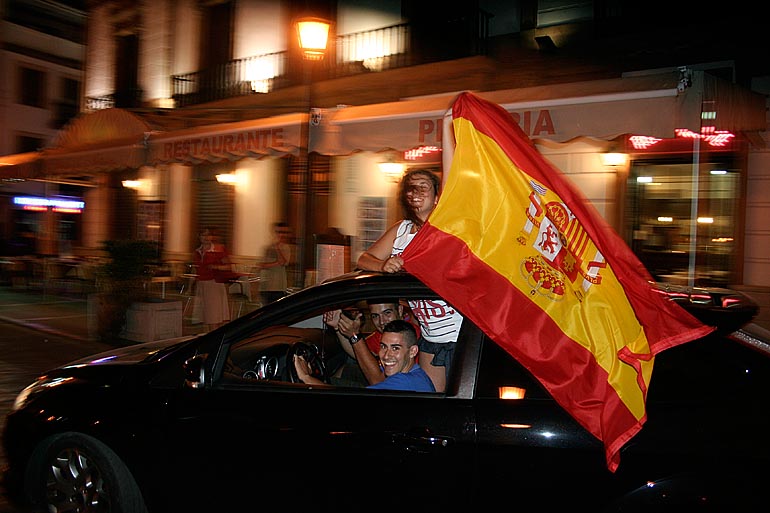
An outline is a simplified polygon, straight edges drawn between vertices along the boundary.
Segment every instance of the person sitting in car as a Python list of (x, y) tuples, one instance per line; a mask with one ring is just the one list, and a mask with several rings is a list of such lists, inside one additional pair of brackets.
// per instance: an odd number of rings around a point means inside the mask
[[(326, 312), (323, 318), (325, 323), (335, 330), (342, 347), (350, 357), (356, 360), (368, 384), (375, 384), (384, 380), (385, 376), (377, 359), (366, 358), (359, 356), (360, 352), (368, 350), (374, 357), (378, 356), (383, 329), (388, 322), (399, 319), (410, 320), (405, 312), (404, 307), (397, 298), (372, 298), (367, 300), (371, 320), (375, 330), (363, 339), (364, 344), (359, 344), (361, 329), (363, 322), (363, 314), (357, 309), (337, 310)], [(420, 333), (419, 327), (412, 323), (415, 328), (418, 340)]]
[[(435, 388), (431, 380), (425, 372), (416, 361), (419, 352), (416, 331), (413, 325), (406, 321), (400, 319), (389, 322), (384, 326), (378, 354), (382, 372), (386, 378), (366, 388), (422, 392), (435, 392)], [(323, 384), (322, 381), (312, 376), (309, 366), (304, 357), (295, 355), (294, 362), (297, 375), (302, 382), (308, 384)], [(376, 364), (375, 356), (367, 349), (356, 353), (359, 359), (366, 360), (365, 365)], [(360, 341), (351, 341), (353, 347)]]

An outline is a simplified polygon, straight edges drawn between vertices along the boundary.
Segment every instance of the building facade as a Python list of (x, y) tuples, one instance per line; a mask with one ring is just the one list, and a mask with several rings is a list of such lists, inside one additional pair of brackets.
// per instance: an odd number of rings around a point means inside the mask
[[(504, 106), (552, 163), (571, 178), (659, 280), (678, 283), (770, 287), (769, 231), (762, 224), (770, 183), (766, 170), (766, 98), (762, 86), (766, 70), (751, 68), (751, 80), (745, 78), (740, 48), (691, 46), (686, 53), (677, 42), (708, 30), (699, 18), (685, 30), (660, 18), (653, 40), (646, 25), (651, 15), (589, 2), (389, 2), (341, 1), (309, 2), (160, 0), (151, 4), (110, 1), (90, 4), (83, 110), (40, 155), (43, 179), (79, 184), (85, 204), (76, 250), (83, 254), (96, 251), (107, 238), (140, 238), (160, 241), (165, 259), (187, 261), (197, 242), (197, 229), (213, 224), (223, 229), (234, 260), (247, 265), (260, 259), (274, 221), (287, 220), (294, 229), (298, 246), (297, 285), (309, 283), (320, 265), (314, 240), (333, 228), (351, 238), (350, 262), (400, 216), (395, 199), (397, 177), (384, 170), (420, 167), (446, 174), (447, 141), (443, 137), (444, 115), (457, 91), (469, 90)], [(296, 40), (295, 20), (308, 14), (332, 21), (330, 43), (322, 60), (304, 61)], [(641, 32), (649, 39), (633, 40)]]
[[(17, 168), (16, 174), (22, 177), (31, 177), (36, 171), (39, 150), (51, 144), (59, 130), (79, 113), (85, 54), (85, 36), (86, 14), (84, 1), (3, 0), (0, 4), (0, 80), (0, 154)], [(77, 237), (77, 223), (72, 215), (63, 215), (57, 224), (52, 224), (53, 219), (43, 220), (39, 212), (14, 207), (10, 200), (0, 202), (0, 250), (9, 253), (32, 251), (59, 251), (53, 244), (59, 239), (71, 240)], [(0, 196), (4, 199), (20, 195), (37, 196), (49, 194), (65, 201), (71, 192), (67, 187), (37, 182), (22, 182), (2, 181), (0, 185)]]

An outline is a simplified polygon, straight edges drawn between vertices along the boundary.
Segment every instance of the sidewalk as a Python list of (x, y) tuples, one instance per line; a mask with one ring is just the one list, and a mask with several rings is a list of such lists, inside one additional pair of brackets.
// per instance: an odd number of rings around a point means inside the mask
[[(81, 295), (70, 295), (44, 294), (41, 290), (18, 288), (7, 285), (0, 285), (0, 320), (75, 340), (92, 341), (98, 338), (94, 332), (94, 324), (93, 313), (89, 311), (87, 298)], [(189, 317), (184, 317), (183, 322), (183, 336), (195, 335), (206, 332), (203, 324), (193, 324)], [(138, 342), (126, 340), (120, 342), (120, 345), (130, 345)]]

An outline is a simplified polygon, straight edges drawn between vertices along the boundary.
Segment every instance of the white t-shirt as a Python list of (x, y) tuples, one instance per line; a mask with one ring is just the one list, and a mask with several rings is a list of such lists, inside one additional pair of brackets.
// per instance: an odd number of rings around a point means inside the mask
[[(425, 340), (434, 343), (443, 343), (456, 342), (463, 319), (461, 314), (443, 300), (437, 299), (435, 300), (409, 300), (408, 302), (413, 314), (420, 325), (422, 336)], [(400, 255), (416, 234), (411, 233), (414, 223), (409, 220), (403, 220), (398, 228), (391, 255)]]

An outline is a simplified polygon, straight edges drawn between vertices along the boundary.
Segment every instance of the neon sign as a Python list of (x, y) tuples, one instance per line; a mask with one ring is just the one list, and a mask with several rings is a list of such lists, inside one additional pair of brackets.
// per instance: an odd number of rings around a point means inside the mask
[(630, 136), (629, 139), (635, 149), (646, 149), (658, 143), (661, 139), (653, 137), (647, 136)]
[(676, 129), (675, 132), (678, 137), (697, 139), (695, 138), (702, 139), (710, 145), (716, 147), (722, 147), (727, 145), (734, 137), (734, 135), (728, 131), (721, 130), (717, 130), (712, 125), (707, 127), (703, 127), (700, 134), (691, 131), (687, 129)]
[(443, 151), (439, 147), (435, 146), (422, 146), (404, 152), (404, 160), (416, 160), (424, 156)]
[[(699, 134), (688, 129), (675, 129), (675, 136), (679, 138), (694, 139), (698, 139), (702, 140), (712, 147), (723, 147), (728, 145), (735, 136), (733, 133), (723, 130), (718, 130), (713, 126), (703, 126)], [(661, 141), (662, 139), (646, 136), (635, 135), (629, 137), (629, 141), (635, 149), (640, 150), (647, 149)]]
[(22, 196), (17, 196), (13, 198), (14, 205), (21, 206), (24, 210), (39, 211), (47, 211), (50, 207), (54, 212), (65, 213), (81, 213), (85, 206), (85, 202), (78, 200), (71, 200), (51, 198), (46, 198)]

